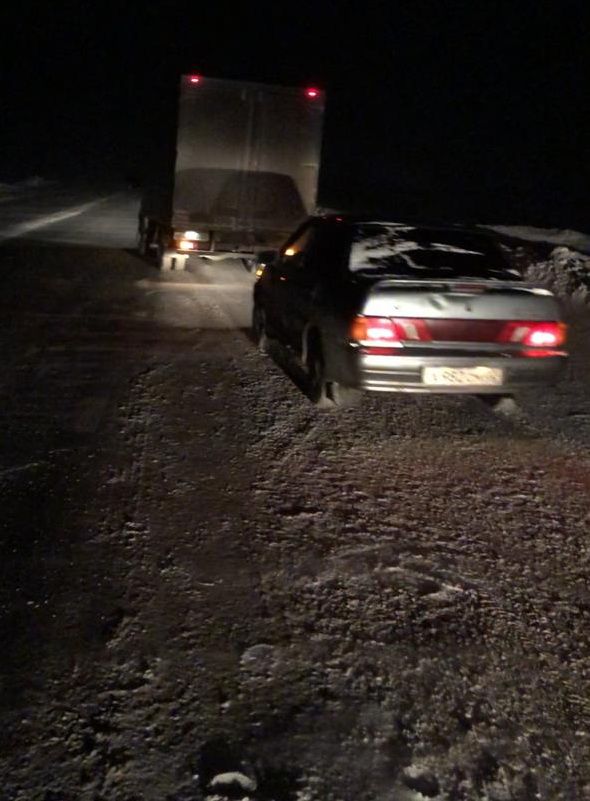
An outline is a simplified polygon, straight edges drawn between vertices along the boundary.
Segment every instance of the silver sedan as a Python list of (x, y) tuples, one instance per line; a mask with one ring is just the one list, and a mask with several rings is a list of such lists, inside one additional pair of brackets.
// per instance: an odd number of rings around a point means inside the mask
[(549, 291), (524, 283), (518, 271), (510, 267), (496, 241), (478, 231), (459, 227), (433, 227), (334, 215), (308, 219), (276, 254), (265, 253), (259, 264), (254, 291), (253, 330), (260, 347), (264, 350), (272, 338), (288, 347), (305, 368), (309, 378), (309, 396), (318, 406), (342, 405), (358, 397), (361, 391), (476, 394), (495, 400), (516, 394), (526, 386), (551, 384), (559, 378), (566, 360), (566, 329), (558, 302)]

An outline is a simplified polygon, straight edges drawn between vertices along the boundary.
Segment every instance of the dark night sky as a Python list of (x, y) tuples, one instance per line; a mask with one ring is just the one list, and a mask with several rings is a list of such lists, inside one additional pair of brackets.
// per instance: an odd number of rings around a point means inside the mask
[(291, 84), (317, 83), (329, 92), (321, 201), (336, 204), (377, 202), (402, 212), (574, 226), (590, 229), (588, 194), (590, 125), (587, 115), (590, 62), (587, 2), (511, 0), (372, 2), (320, 2), (231, 4), (223, 2), (158, 3), (58, 3), (40, 7), (25, 0), (5, 10), (0, 31), (1, 73), (0, 180), (36, 173), (44, 175), (96, 174), (122, 176), (145, 171), (150, 144), (173, 114), (177, 73), (194, 70), (213, 76)]

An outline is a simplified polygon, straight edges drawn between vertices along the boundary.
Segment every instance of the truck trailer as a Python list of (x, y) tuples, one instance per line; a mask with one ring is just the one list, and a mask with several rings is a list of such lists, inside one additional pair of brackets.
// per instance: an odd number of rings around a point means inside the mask
[(258, 251), (277, 248), (300, 221), (313, 212), (316, 206), (325, 97), (318, 88), (289, 87), (211, 78), (198, 75), (183, 75), (180, 80), (178, 117), (175, 135), (157, 158), (150, 160), (150, 172), (145, 181), (139, 216), (138, 247), (143, 255), (155, 255), (160, 269), (184, 269), (189, 255), (212, 259), (240, 258), (248, 265)]

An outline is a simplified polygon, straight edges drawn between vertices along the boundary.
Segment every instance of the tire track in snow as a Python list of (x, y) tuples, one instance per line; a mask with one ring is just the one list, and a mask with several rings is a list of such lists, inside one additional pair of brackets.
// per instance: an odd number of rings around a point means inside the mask
[[(318, 414), (280, 378), (263, 378), (278, 368), (250, 360), (252, 374), (248, 402), (261, 437), (250, 456), (264, 467), (255, 486), (267, 513), (254, 534), (263, 563), (267, 552), (274, 556), (263, 577), (266, 594), (283, 613), (286, 636), (283, 658), (300, 665), (308, 687), (308, 704), (320, 703), (312, 690), (324, 670), (335, 690), (362, 698), (361, 707), (373, 697), (401, 699), (396, 675), (403, 663), (416, 664), (421, 653), (432, 659), (433, 681), (449, 684), (446, 693), (460, 706), (466, 704), (466, 691), (445, 675), (449, 664), (471, 676), (472, 692), (482, 704), (488, 693), (496, 694), (487, 714), (466, 722), (467, 736), (452, 732), (453, 718), (424, 709), (413, 692), (400, 693), (405, 706), (413, 695), (413, 720), (408, 720), (408, 730), (435, 725), (449, 727), (450, 750), (434, 747), (428, 762), (432, 773), (448, 785), (462, 750), (470, 750), (469, 732), (474, 728), (497, 743), (504, 739), (493, 722), (515, 703), (519, 708), (522, 765), (535, 766), (549, 792), (542, 798), (569, 798), (553, 791), (567, 781), (559, 738), (547, 742), (556, 766), (539, 765), (526, 727), (548, 718), (556, 728), (568, 720), (566, 740), (583, 729), (586, 710), (579, 687), (588, 685), (581, 666), (590, 644), (571, 635), (581, 624), (580, 607), (571, 607), (572, 617), (544, 626), (542, 608), (552, 588), (547, 575), (539, 585), (521, 569), (537, 539), (530, 534), (524, 541), (515, 526), (539, 526), (539, 540), (550, 545), (542, 560), (566, 545), (563, 525), (551, 523), (564, 498), (559, 486), (561, 471), (552, 467), (564, 459), (559, 444), (553, 441), (542, 463), (547, 470), (529, 479), (544, 443), (518, 424), (492, 418), (467, 401), (462, 407), (481, 413), (482, 433), (452, 434), (455, 454), (426, 432), (436, 430), (432, 418), (414, 440), (403, 436), (404, 424), (419, 411), (408, 404), (398, 405), (397, 430), (403, 434), (379, 438), (378, 407), (332, 416)], [(487, 781), (505, 795), (528, 773), (526, 767), (507, 785), (496, 767)], [(313, 642), (325, 642), (330, 657), (318, 657), (312, 674), (303, 657)], [(577, 509), (581, 485), (568, 496), (567, 521), (581, 531)], [(476, 765), (481, 753), (468, 773), (474, 798), (486, 793)], [(373, 681), (353, 672), (355, 662), (377, 673)], [(544, 672), (539, 680), (531, 678), (538, 655), (542, 653)], [(576, 765), (586, 764), (584, 741), (580, 739)], [(513, 551), (509, 533), (512, 529), (523, 543)], [(368, 661), (362, 652), (377, 647), (377, 655)], [(299, 754), (302, 761), (313, 766), (313, 755)], [(560, 641), (567, 652), (569, 668), (564, 665)], [(333, 733), (321, 732), (328, 741)]]

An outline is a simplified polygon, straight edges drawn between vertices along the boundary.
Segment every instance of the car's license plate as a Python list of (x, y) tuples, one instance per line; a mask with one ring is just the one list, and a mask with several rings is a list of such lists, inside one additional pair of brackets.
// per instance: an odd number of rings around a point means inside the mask
[(424, 384), (430, 385), (441, 386), (472, 385), (477, 386), (494, 386), (503, 384), (503, 370), (498, 368), (493, 368), (481, 366), (466, 368), (442, 367), (427, 367), (423, 369), (422, 379)]

